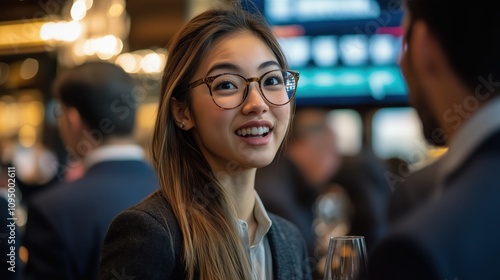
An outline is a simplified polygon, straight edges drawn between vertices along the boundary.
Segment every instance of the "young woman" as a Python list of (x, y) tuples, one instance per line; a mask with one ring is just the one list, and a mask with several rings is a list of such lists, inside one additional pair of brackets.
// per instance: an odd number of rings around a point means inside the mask
[(183, 27), (170, 44), (168, 62), (165, 69), (152, 146), (153, 161), (159, 177), (160, 190), (138, 205), (117, 216), (110, 227), (105, 240), (100, 267), (100, 280), (133, 275), (137, 279), (311, 279), (305, 244), (298, 230), (288, 222), (266, 212), (254, 189), (255, 169), (267, 165), (272, 161), (286, 134), (292, 114), (292, 102), (299, 76), (297, 72), (287, 70), (287, 63), (278, 43), (263, 19), (235, 7), (207, 11), (194, 18)]

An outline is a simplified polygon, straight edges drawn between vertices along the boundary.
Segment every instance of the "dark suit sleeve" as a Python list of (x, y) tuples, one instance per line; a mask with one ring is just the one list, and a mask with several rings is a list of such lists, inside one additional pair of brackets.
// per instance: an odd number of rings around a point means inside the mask
[(424, 279), (429, 280), (444, 280), (444, 278), (440, 278), (435, 270), (433, 263), (429, 254), (411, 238), (399, 236), (393, 236), (387, 238), (378, 245), (370, 256), (368, 263), (369, 267), (368, 271), (370, 280), (420, 280)]
[(147, 213), (135, 210), (126, 210), (116, 217), (111, 224), (105, 239), (99, 267), (99, 279), (105, 280), (114, 279), (133, 279), (137, 280), (144, 279), (150, 280), (159, 279), (173, 279), (178, 265), (176, 260), (174, 243), (169, 231), (166, 227), (166, 223), (157, 220)]
[(28, 218), (25, 231), (24, 240), (24, 244), (28, 250), (28, 262), (25, 271), (25, 280), (38, 279), (72, 279), (72, 273), (69, 271), (71, 266), (69, 254), (60, 233), (62, 229), (63, 225), (51, 218), (51, 215), (46, 214), (43, 207), (39, 207), (37, 204), (29, 205), (28, 214)]

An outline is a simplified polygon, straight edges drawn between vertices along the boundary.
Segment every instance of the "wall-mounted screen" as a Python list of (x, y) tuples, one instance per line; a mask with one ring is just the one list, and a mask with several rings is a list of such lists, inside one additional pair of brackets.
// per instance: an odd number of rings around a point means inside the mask
[(401, 51), (402, 30), (400, 26), (403, 14), (399, 0), (256, 0), (247, 4), (248, 9), (258, 9), (272, 26), (277, 35), (290, 63), (290, 68), (299, 71), (301, 75), (296, 99), (298, 105), (352, 106), (363, 105), (391, 106), (407, 104), (407, 89), (398, 64)]

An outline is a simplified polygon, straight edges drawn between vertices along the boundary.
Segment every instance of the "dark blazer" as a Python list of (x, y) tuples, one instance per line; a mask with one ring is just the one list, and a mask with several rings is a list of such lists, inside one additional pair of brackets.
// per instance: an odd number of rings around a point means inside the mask
[(97, 163), (89, 169), (83, 177), (78, 180), (53, 187), (34, 198), (29, 205), (28, 216), (24, 240), (29, 253), (29, 257), (26, 269), (26, 279), (97, 279), (97, 269), (102, 243), (109, 225), (114, 217), (123, 210), (141, 201), (157, 188), (157, 179), (154, 171), (146, 162), (135, 160), (126, 161), (109, 161)]
[(500, 132), (498, 131), (481, 144), (444, 183), (443, 193), (437, 198), (428, 199), (418, 210), (413, 212), (398, 225), (390, 235), (381, 242), (370, 257), (369, 262), (370, 280), (412, 279), (441, 280), (475, 280), (498, 279), (500, 274), (500, 222), (498, 222), (498, 213), (500, 213), (500, 179), (499, 175), (500, 157)]
[[(166, 200), (158, 191), (143, 202), (123, 212), (114, 219), (106, 236), (102, 253), (102, 257), (99, 269), (99, 279), (105, 280), (118, 279), (133, 279), (138, 280), (143, 279), (147, 280), (162, 279), (185, 279), (184, 266), (182, 259), (182, 236), (177, 222)], [(272, 258), (274, 279), (293, 280), (311, 279), (309, 264), (305, 244), (302, 237), (295, 226), (281, 218), (270, 214), (272, 225), (267, 235), (272, 253)]]
[(387, 211), (388, 217), (388, 221), (390, 224), (394, 224), (401, 220), (423, 204), (436, 193), (436, 180), (439, 169), (440, 160), (437, 161), (418, 170), (406, 178), (399, 174), (395, 174), (400, 177), (394, 186), (394, 191), (390, 197)]

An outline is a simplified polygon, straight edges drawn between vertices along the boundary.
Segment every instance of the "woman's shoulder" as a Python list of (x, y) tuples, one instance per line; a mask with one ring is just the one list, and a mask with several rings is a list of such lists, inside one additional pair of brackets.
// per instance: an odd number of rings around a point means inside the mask
[(272, 222), (272, 225), (278, 228), (278, 229), (290, 232), (299, 232), (298, 228), (292, 223), (289, 221), (277, 215), (270, 213), (268, 213), (269, 216)]
[(142, 220), (141, 222), (146, 221), (151, 224), (156, 224), (171, 231), (174, 229), (178, 229), (178, 223), (166, 198), (162, 195), (160, 191), (156, 191), (141, 202), (129, 208), (118, 215), (115, 219), (136, 220)]
[(168, 211), (166, 212), (172, 213), (170, 205), (166, 199), (162, 194), (160, 190), (157, 190), (144, 199), (144, 200), (128, 209), (129, 210), (140, 211), (154, 215), (159, 212), (163, 212)]
[(182, 236), (177, 222), (166, 199), (159, 192), (155, 192), (140, 203), (124, 211), (115, 217), (108, 230), (102, 251), (99, 275), (99, 279), (111, 279), (115, 273), (114, 269), (126, 266), (128, 275), (141, 275), (141, 279), (158, 279), (159, 274), (167, 278), (178, 279), (183, 279), (182, 250)]
[(296, 246), (305, 247), (305, 241), (302, 234), (296, 225), (285, 219), (276, 215), (269, 213), (269, 217), (270, 217), (272, 221), (272, 225), (270, 231), (270, 238), (275, 241), (279, 241), (288, 244), (287, 246)]
[(304, 241), (301, 233), (297, 226), (289, 221), (281, 217), (274, 214), (268, 213), (269, 216), (272, 221), (272, 225), (271, 227), (273, 232), (274, 232), (279, 236), (283, 237), (284, 236), (289, 240), (293, 240), (298, 242), (301, 243)]

